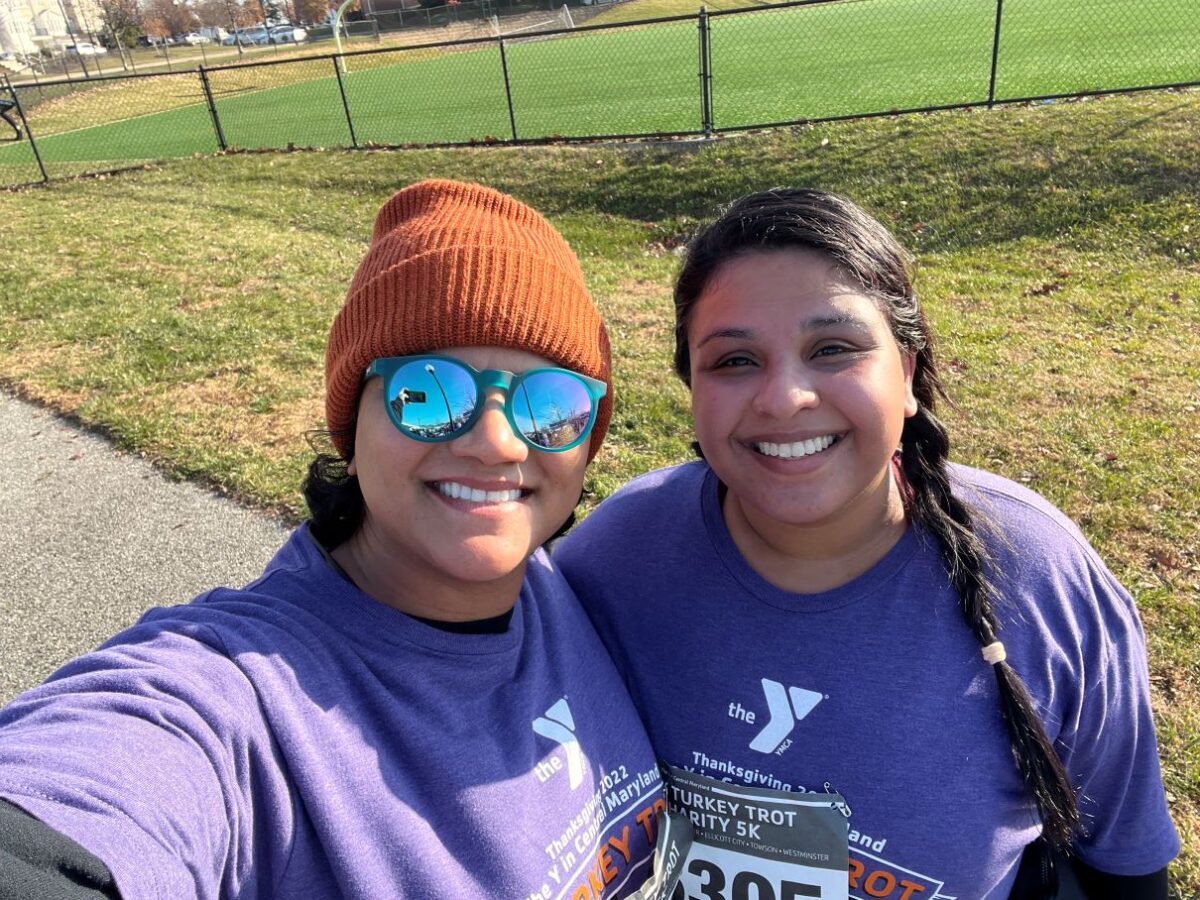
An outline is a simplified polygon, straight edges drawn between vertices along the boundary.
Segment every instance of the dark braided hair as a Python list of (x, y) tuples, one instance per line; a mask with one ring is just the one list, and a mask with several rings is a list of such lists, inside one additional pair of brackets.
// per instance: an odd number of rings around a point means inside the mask
[[(908, 521), (936, 536), (950, 582), (959, 596), (965, 617), (982, 648), (996, 641), (995, 590), (989, 578), (990, 555), (978, 533), (977, 514), (952, 493), (948, 469), (950, 442), (947, 430), (934, 414), (936, 402), (947, 398), (938, 373), (929, 325), (914, 293), (907, 253), (884, 226), (847, 199), (825, 192), (803, 189), (776, 189), (742, 197), (693, 239), (675, 286), (675, 371), (690, 388), (689, 322), (693, 308), (717, 270), (732, 259), (749, 253), (802, 248), (817, 251), (835, 262), (874, 301), (883, 314), (900, 349), (915, 359), (913, 391), (920, 408), (903, 426), (901, 462), (905, 483), (901, 492)], [(1046, 839), (1065, 851), (1081, 825), (1075, 797), (1064, 767), (1035, 712), (1033, 703), (1021, 678), (1006, 661), (993, 665), (1016, 765), (1037, 805)]]

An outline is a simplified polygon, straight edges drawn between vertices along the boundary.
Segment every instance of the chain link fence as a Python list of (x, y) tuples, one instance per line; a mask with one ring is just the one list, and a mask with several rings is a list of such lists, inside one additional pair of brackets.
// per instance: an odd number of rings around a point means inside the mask
[[(415, 43), (410, 38), (438, 35), (438, 29), (414, 30), (398, 22), (373, 24), (374, 30), (403, 27), (406, 45), (144, 74), (0, 84), (21, 134), (0, 140), (0, 184), (14, 185), (221, 150), (434, 145), (700, 134), (805, 122), (1151, 88), (1200, 84), (1200, 0), (817, 0), (577, 28), (570, 7), (548, 8), (525, 8), (519, 17), (489, 16), (483, 3), (466, 3), (454, 14), (480, 37)], [(580, 20), (596, 11), (578, 7)]]

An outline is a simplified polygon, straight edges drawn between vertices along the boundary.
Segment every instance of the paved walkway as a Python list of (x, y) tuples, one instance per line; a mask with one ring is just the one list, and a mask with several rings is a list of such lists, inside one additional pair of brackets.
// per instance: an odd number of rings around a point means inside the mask
[(249, 510), (195, 485), (171, 482), (143, 461), (117, 451), (105, 439), (79, 430), (53, 414), (0, 392), (0, 659), (0, 704), (46, 677), (63, 662), (87, 650), (133, 621), (147, 608), (181, 602), (210, 587), (221, 584), (242, 584), (256, 576), (283, 540), (288, 530), (273, 518)]

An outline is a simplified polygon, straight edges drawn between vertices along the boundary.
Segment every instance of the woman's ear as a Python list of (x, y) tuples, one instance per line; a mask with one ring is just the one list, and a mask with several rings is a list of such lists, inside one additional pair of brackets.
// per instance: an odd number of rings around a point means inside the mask
[(906, 418), (916, 415), (919, 404), (913, 392), (913, 384), (917, 362), (915, 353), (902, 353), (901, 356), (905, 387), (905, 398), (904, 409)]
[(356, 457), (352, 456), (347, 465), (346, 472), (349, 477), (357, 477)]

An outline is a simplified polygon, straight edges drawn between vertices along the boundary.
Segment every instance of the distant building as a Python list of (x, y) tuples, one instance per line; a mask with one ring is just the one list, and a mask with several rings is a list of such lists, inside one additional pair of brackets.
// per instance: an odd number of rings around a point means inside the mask
[(27, 55), (46, 49), (56, 53), (72, 43), (72, 34), (79, 40), (99, 41), (103, 30), (101, 8), (98, 0), (0, 0), (0, 52)]

